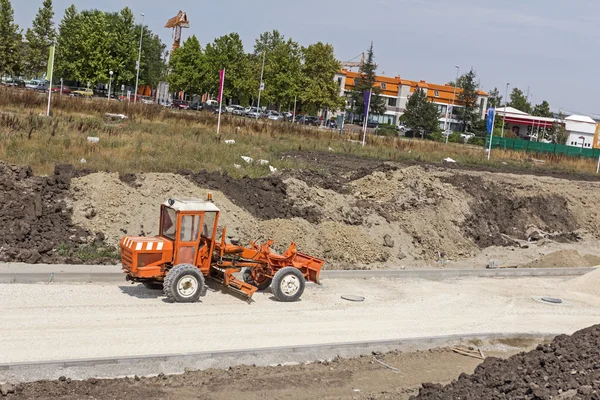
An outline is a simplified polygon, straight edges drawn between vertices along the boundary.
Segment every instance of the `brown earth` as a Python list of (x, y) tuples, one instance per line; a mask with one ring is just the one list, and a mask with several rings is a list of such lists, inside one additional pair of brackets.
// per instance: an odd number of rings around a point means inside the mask
[(560, 399), (600, 399), (600, 326), (595, 326), (577, 332), (571, 336), (563, 335), (556, 337), (550, 344), (538, 346), (535, 350), (513, 356), (506, 360), (490, 357), (477, 367), (472, 375), (463, 374), (456, 380), (444, 387), (438, 384), (424, 384), (418, 395), (410, 398), (414, 400), (471, 399), (531, 399), (541, 400)]
[(0, 262), (15, 261), (30, 263), (81, 263), (88, 262), (101, 263), (110, 261), (103, 257), (89, 257), (84, 260), (77, 256), (77, 250), (103, 246), (103, 234), (96, 235), (72, 222), (72, 208), (65, 201), (69, 194), (70, 183), (74, 169), (69, 165), (57, 165), (54, 175), (46, 177), (33, 176), (31, 168), (15, 166), (0, 163), (0, 223), (2, 230), (0, 237)]
[[(472, 373), (480, 360), (459, 355), (446, 348), (412, 353), (395, 352), (347, 359), (338, 358), (333, 360), (297, 365), (265, 367), (241, 366), (225, 370), (213, 369), (195, 372), (187, 372), (182, 375), (115, 379), (89, 379), (85, 381), (72, 381), (66, 377), (57, 381), (42, 381), (18, 385), (13, 388), (16, 393), (10, 393), (6, 399), (48, 399), (52, 398), (69, 399), (114, 399), (119, 398), (142, 399), (212, 399), (216, 400), (301, 399), (406, 399), (417, 392), (420, 384), (425, 380), (440, 382), (449, 382), (463, 372)], [(397, 373), (377, 363), (375, 358), (402, 371)], [(500, 357), (505, 357), (516, 352), (512, 350), (508, 353), (490, 353)]]

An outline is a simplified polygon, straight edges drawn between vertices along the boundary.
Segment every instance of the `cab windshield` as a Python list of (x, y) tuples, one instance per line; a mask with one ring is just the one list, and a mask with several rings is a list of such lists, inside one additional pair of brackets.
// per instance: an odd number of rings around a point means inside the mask
[(175, 210), (167, 207), (164, 207), (162, 212), (161, 231), (162, 236), (171, 240), (175, 240), (177, 215)]

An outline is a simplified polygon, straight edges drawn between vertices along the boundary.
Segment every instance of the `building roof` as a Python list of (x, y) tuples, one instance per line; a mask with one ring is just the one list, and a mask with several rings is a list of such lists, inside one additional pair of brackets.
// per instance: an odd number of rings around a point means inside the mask
[(220, 211), (218, 207), (211, 201), (205, 201), (200, 199), (186, 198), (180, 199), (171, 199), (167, 200), (164, 204), (169, 207), (177, 211), (195, 211), (212, 212), (216, 212)]
[(530, 115), (528, 114), (527, 113), (512, 107), (506, 106), (508, 107), (500, 107), (496, 108), (496, 114), (499, 115), (499, 114), (503, 115), (506, 113), (507, 116), (512, 114), (513, 115), (521, 115), (526, 116)]
[(591, 118), (587, 116), (579, 115), (572, 115), (566, 118), (565, 117), (565, 121), (581, 122), (584, 123), (596, 124), (596, 121)]

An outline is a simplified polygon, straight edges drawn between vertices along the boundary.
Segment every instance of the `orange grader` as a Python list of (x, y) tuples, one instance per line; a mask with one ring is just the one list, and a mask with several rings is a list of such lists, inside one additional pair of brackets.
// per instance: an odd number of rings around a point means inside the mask
[[(296, 301), (303, 293), (306, 281), (319, 283), (319, 273), (325, 261), (299, 252), (293, 242), (282, 256), (271, 251), (273, 240), (261, 245), (251, 242), (247, 248), (232, 240), (226, 244), (226, 228), (222, 230), (221, 241), (216, 241), (219, 213), (210, 193), (206, 201), (195, 199), (170, 199), (161, 206), (159, 235), (155, 237), (123, 237), (120, 242), (123, 269), (129, 281), (142, 283), (150, 289), (163, 289), (167, 298), (174, 302), (196, 302), (205, 292), (206, 287), (205, 278), (211, 278), (229, 289), (250, 299), (257, 290), (264, 290), (270, 287), (275, 298), (284, 302)], [(242, 280), (233, 275), (242, 272)]]

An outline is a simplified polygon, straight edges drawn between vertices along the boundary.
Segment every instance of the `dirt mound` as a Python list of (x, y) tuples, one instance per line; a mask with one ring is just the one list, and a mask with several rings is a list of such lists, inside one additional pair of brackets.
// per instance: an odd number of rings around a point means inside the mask
[(551, 344), (540, 345), (533, 351), (516, 355), (505, 360), (492, 357), (488, 358), (470, 375), (462, 374), (459, 379), (444, 387), (437, 384), (424, 384), (418, 395), (410, 398), (414, 400), (471, 399), (595, 399), (600, 398), (598, 383), (600, 379), (600, 326), (595, 326), (577, 332), (571, 336), (562, 335), (555, 338)]
[(466, 234), (481, 248), (492, 246), (503, 246), (515, 244), (511, 238), (526, 240), (528, 230), (532, 225), (544, 231), (557, 232), (564, 234), (575, 231), (577, 227), (574, 216), (570, 212), (567, 199), (560, 194), (548, 193), (540, 194), (534, 191), (526, 195), (521, 195), (514, 192), (511, 185), (489, 181), (480, 177), (460, 174), (454, 174), (441, 179), (463, 190), (471, 196), (470, 207), (470, 214), (463, 225)]
[(34, 176), (30, 167), (11, 166), (0, 162), (0, 223), (3, 229), (0, 238), (0, 262), (51, 263), (80, 263), (89, 262), (100, 263), (113, 261), (114, 257), (106, 257), (102, 254), (94, 255), (87, 248), (85, 260), (77, 254), (77, 250), (84, 250), (84, 247), (103, 247), (103, 237), (95, 235), (84, 229), (73, 224), (71, 217), (72, 209), (65, 200), (68, 195), (73, 169), (72, 165), (57, 165), (53, 176), (45, 177)]
[(582, 276), (573, 279), (565, 283), (564, 287), (566, 291), (593, 295), (600, 296), (600, 269), (599, 269)]
[(298, 209), (287, 200), (287, 188), (280, 177), (276, 175), (255, 179), (247, 177), (240, 179), (235, 179), (226, 174), (215, 172), (202, 171), (194, 174), (187, 172), (183, 175), (199, 186), (220, 191), (224, 194), (235, 204), (243, 208), (259, 219), (265, 220), (281, 218), (286, 219), (298, 217), (317, 224), (321, 219), (321, 214), (315, 209)]
[(566, 268), (570, 267), (574, 268), (579, 267), (590, 267), (598, 264), (593, 263), (597, 257), (593, 256), (581, 256), (577, 250), (561, 250), (545, 255), (538, 259), (521, 267), (522, 268)]

